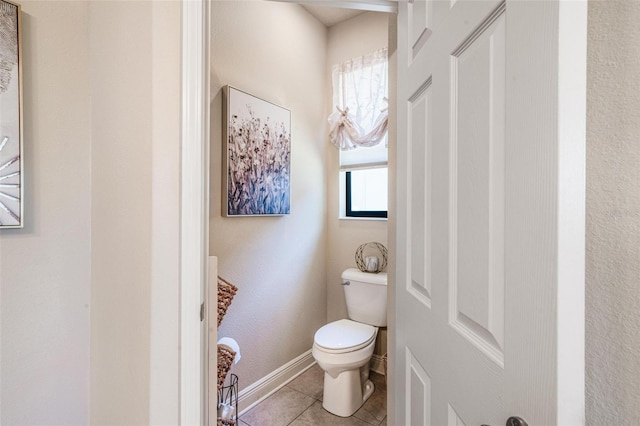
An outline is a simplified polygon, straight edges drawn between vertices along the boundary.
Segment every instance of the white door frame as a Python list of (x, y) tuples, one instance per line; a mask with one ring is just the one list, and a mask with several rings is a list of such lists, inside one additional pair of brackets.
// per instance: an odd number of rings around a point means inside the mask
[(208, 0), (182, 0), (182, 81), (181, 158), (180, 304), (180, 380), (180, 411), (179, 415), (180, 425), (203, 425), (206, 420), (206, 366), (204, 330), (200, 318), (200, 307), (204, 300), (207, 279), (209, 198), (208, 194), (209, 158), (208, 152), (209, 138), (209, 67), (208, 43), (209, 39)]

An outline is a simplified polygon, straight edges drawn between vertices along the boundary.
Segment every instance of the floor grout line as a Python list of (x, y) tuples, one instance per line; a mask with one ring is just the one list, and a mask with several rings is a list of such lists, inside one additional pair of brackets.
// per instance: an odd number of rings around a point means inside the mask
[[(295, 418), (290, 422), (286, 425), (288, 426), (291, 425), (293, 423), (307, 411), (317, 402), (319, 402), (321, 401), (311, 395), (307, 395), (308, 396), (314, 400), (314, 402), (302, 412)], [(292, 388), (291, 388), (289, 389), (296, 390)], [(287, 387), (288, 387), (288, 385), (284, 386)], [(304, 394), (306, 395), (307, 394), (303, 393)]]
[[(294, 418), (290, 421), (286, 423), (287, 426), (291, 425), (299, 419), (308, 411), (314, 407), (317, 402), (320, 402), (322, 405), (322, 399), (317, 398), (313, 395), (309, 395), (307, 392), (296, 389), (287, 384), (282, 387), (288, 390), (304, 396), (311, 399), (312, 402), (301, 412)], [(356, 423), (361, 421), (361, 424), (364, 424), (372, 426), (386, 426), (386, 409), (385, 412), (385, 416), (380, 420), (377, 419), (375, 414), (376, 412), (375, 410), (372, 412), (368, 410), (363, 410), (368, 414), (364, 417), (369, 417), (368, 421), (354, 415), (349, 417), (355, 419)], [(250, 423), (238, 417), (238, 426), (252, 426)], [(272, 395), (254, 407), (249, 412), (266, 402), (274, 396)], [(376, 392), (378, 392), (380, 388), (376, 387)], [(285, 425), (285, 423), (277, 423), (280, 425)], [(385, 393), (387, 392), (386, 385), (385, 387)], [(364, 403), (361, 407), (364, 407)], [(327, 426), (325, 423), (323, 426)], [(376, 411), (379, 413), (381, 411)], [(315, 379), (313, 382), (315, 383)], [(309, 371), (310, 369), (306, 370)]]

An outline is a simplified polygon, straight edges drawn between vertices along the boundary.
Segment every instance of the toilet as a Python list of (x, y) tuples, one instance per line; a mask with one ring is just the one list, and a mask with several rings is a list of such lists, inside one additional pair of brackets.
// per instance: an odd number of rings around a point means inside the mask
[(366, 273), (351, 267), (342, 273), (342, 282), (345, 295), (349, 319), (343, 319), (332, 322), (320, 328), (315, 334), (312, 355), (324, 372), (323, 406), (325, 410), (342, 417), (348, 417), (355, 413), (371, 395), (375, 388), (369, 377), (369, 363), (373, 353), (378, 329), (387, 325), (387, 273)]

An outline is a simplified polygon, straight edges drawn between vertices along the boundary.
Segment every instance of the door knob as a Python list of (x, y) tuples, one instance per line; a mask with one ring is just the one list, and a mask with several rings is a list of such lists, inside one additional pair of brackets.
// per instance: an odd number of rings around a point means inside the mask
[(506, 425), (507, 426), (528, 426), (527, 422), (521, 418), (516, 416), (512, 416), (507, 420)]
[[(507, 419), (506, 426), (528, 426), (528, 424), (525, 420), (521, 418), (516, 416), (512, 416), (508, 420)], [(489, 426), (487, 425), (481, 425), (484, 426)]]

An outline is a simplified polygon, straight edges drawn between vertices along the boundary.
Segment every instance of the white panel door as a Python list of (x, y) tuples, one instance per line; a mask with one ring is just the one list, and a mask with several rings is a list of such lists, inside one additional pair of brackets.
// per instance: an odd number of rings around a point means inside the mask
[(396, 410), (393, 425), (504, 425), (510, 416), (522, 417), (531, 425), (584, 424), (584, 177), (586, 65), (586, 2), (498, 0), (413, 1), (400, 1), (398, 20), (398, 135), (396, 317), (395, 377)]

